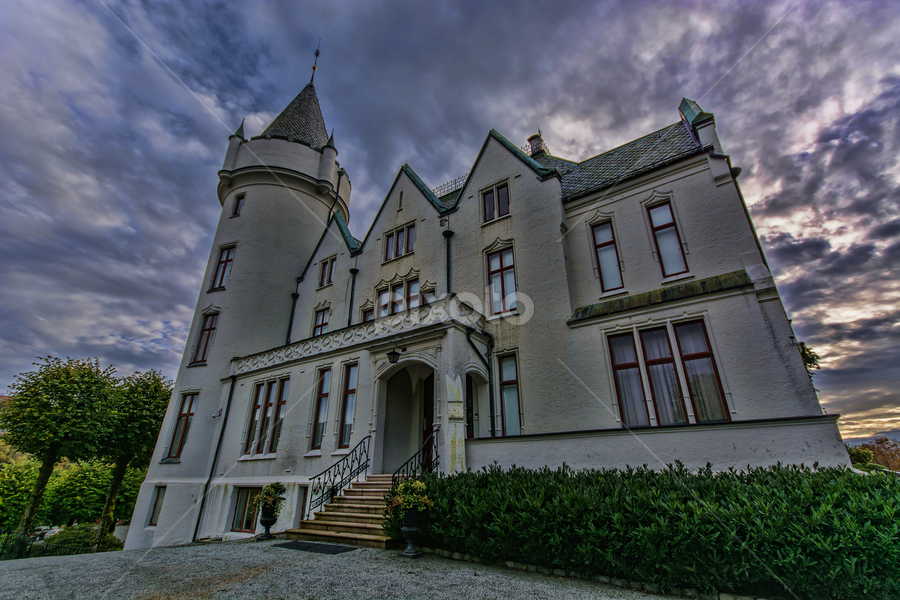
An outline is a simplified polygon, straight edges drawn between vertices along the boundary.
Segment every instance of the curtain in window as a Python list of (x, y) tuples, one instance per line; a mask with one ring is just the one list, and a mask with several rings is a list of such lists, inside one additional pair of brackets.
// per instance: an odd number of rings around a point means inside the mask
[(669, 342), (667, 332), (664, 328), (641, 332), (641, 339), (647, 363), (647, 369), (660, 424), (687, 423), (687, 419), (683, 408), (681, 391)]
[(609, 338), (619, 399), (621, 417), (627, 426), (631, 427), (642, 426), (649, 426), (649, 421), (639, 368), (637, 362), (637, 357), (632, 336), (628, 335)]
[(514, 356), (508, 356), (501, 359), (500, 363), (501, 373), (501, 393), (501, 399), (503, 407), (503, 412), (505, 435), (518, 435), (521, 433), (519, 409), (519, 398), (518, 394), (516, 360)]
[(687, 271), (686, 266), (675, 227), (671, 227), (657, 232), (656, 233), (660, 254), (660, 257), (663, 264), (665, 274), (672, 274)]
[(594, 239), (597, 250), (597, 255), (598, 265), (602, 282), (603, 291), (615, 289), (622, 287), (622, 281), (617, 254), (614, 242), (611, 223), (604, 223), (593, 228)]
[(355, 409), (355, 405), (357, 382), (357, 377), (358, 365), (353, 365), (347, 368), (347, 381), (345, 389), (349, 391), (345, 394), (344, 405), (344, 413), (342, 417), (342, 424), (340, 446), (344, 447), (349, 445), (352, 430), (352, 426)]
[(698, 422), (726, 420), (725, 405), (719, 384), (716, 370), (711, 351), (708, 345), (703, 324), (698, 322), (675, 326), (681, 352), (684, 368), (695, 413)]

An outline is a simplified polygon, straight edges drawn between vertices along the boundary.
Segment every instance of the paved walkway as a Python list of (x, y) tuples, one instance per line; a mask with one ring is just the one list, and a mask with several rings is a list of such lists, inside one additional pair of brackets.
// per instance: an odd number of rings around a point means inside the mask
[(326, 599), (407, 599), (414, 600), (471, 598), (512, 600), (533, 599), (659, 600), (665, 597), (617, 588), (593, 581), (550, 576), (429, 556), (416, 560), (401, 559), (396, 551), (362, 549), (335, 555), (318, 554), (274, 547), (273, 542), (254, 542), (250, 541), (63, 557), (49, 557), (0, 562), (0, 599), (30, 600), (49, 599), (140, 599), (144, 600), (243, 599), (251, 600)]

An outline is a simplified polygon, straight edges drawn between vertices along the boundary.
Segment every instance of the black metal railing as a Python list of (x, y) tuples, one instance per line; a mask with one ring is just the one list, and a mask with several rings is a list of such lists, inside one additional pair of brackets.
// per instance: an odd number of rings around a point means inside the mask
[(416, 453), (393, 474), (392, 479), (392, 488), (396, 489), (399, 484), (404, 481), (424, 473), (428, 473), (434, 471), (440, 462), (439, 455), (437, 431), (433, 431)]
[(371, 435), (364, 438), (345, 456), (341, 460), (317, 475), (310, 479), (310, 495), (305, 518), (309, 519), (312, 514), (338, 494), (352, 482), (358, 480), (360, 474), (366, 475), (369, 465), (369, 447), (371, 439)]

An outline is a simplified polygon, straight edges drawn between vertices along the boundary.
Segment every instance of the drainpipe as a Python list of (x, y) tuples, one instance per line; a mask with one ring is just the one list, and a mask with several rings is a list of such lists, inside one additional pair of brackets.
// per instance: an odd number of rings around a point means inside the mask
[(356, 276), (359, 271), (356, 267), (349, 269), (349, 271), (352, 275), (349, 302), (348, 320), (347, 325), (349, 328), (352, 325), (354, 309), (353, 305), (354, 301)]
[(446, 239), (446, 269), (447, 291), (448, 295), (450, 294), (452, 289), (451, 284), (451, 248), (450, 239), (454, 234), (453, 230), (447, 229), (442, 232), (443, 237)]
[[(292, 299), (292, 303), (288, 327), (287, 329), (285, 345), (291, 344), (291, 339), (292, 327), (295, 315), (296, 303), (299, 296), (295, 287), (295, 292), (291, 294)], [(297, 287), (302, 279), (297, 276), (296, 281)]]
[(491, 358), (494, 345), (494, 336), (486, 331), (482, 330), (479, 332), (488, 338), (487, 351), (487, 359), (481, 352), (471, 339), (471, 333), (475, 331), (472, 327), (467, 327), (466, 332), (466, 338), (470, 346), (474, 349), (476, 354), (482, 361), (485, 365), (488, 373), (490, 425), (490, 434), (492, 438), (496, 437), (495, 416), (495, 401), (492, 363)]
[(236, 382), (236, 375), (230, 375), (231, 379), (230, 388), (222, 423), (209, 475), (204, 485), (203, 494), (199, 511), (192, 538), (192, 542), (196, 542), (203, 512), (204, 511), (210, 484), (215, 472), (220, 451), (229, 414)]

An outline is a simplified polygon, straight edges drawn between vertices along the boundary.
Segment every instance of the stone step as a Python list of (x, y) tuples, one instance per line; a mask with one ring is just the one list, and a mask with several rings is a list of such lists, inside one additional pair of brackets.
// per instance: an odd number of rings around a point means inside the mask
[(304, 521), (299, 524), (297, 530), (311, 531), (310, 530), (361, 534), (370, 535), (383, 535), (382, 524), (360, 523), (333, 521), (313, 520), (315, 521)]
[(389, 482), (368, 482), (353, 482), (351, 485), (351, 489), (355, 489), (378, 490), (385, 492), (390, 491), (391, 487)]
[(321, 511), (314, 514), (314, 519), (317, 520), (333, 522), (346, 522), (379, 524), (383, 523), (384, 519), (381, 513), (376, 514), (362, 513), (353, 513), (329, 511)]
[(301, 529), (290, 529), (285, 531), (286, 539), (311, 541), (385, 549), (399, 548), (404, 543), (400, 540), (395, 540), (383, 535), (373, 535)]
[(381, 506), (377, 506), (370, 504), (357, 504), (343, 503), (339, 504), (331, 503), (323, 507), (325, 511), (332, 512), (345, 512), (361, 514), (381, 515), (383, 509)]
[(355, 504), (382, 507), (386, 504), (382, 497), (374, 496), (366, 496), (358, 495), (351, 496), (341, 495), (333, 498), (331, 503), (338, 504)]
[(342, 495), (346, 497), (356, 497), (360, 496), (377, 498), (383, 500), (386, 490), (377, 489), (355, 488), (345, 489)]

